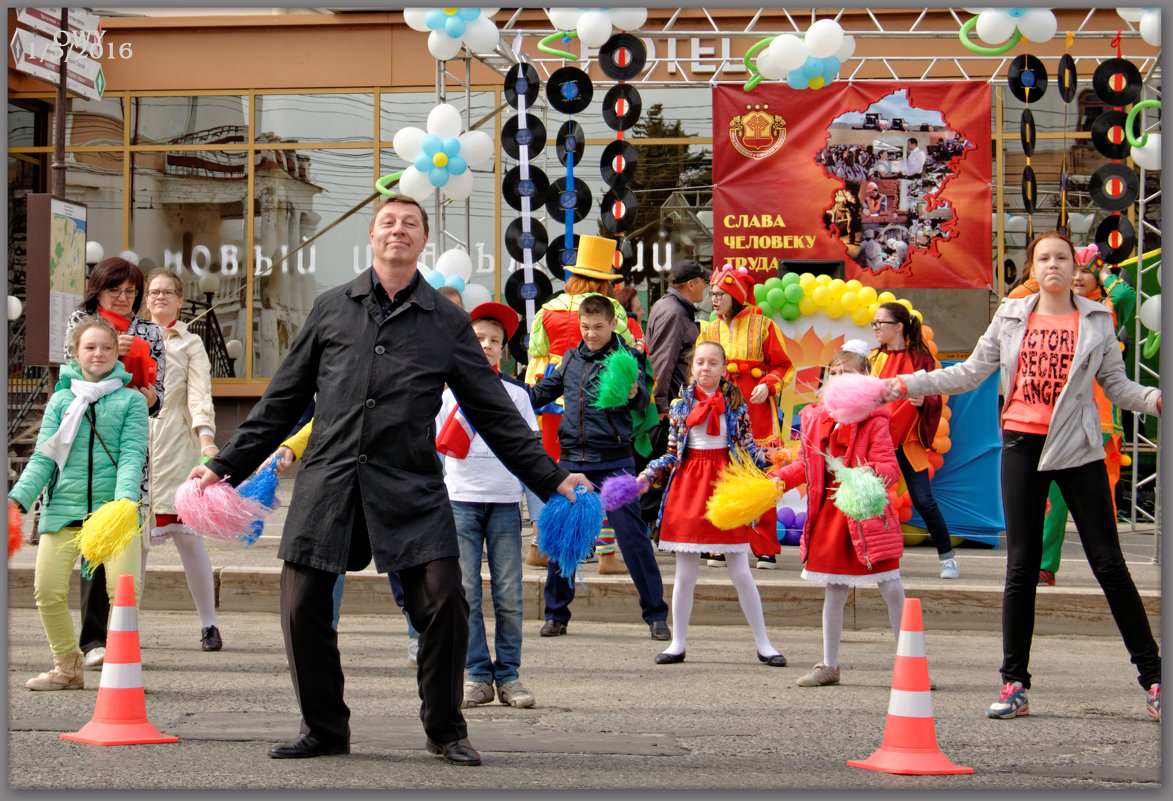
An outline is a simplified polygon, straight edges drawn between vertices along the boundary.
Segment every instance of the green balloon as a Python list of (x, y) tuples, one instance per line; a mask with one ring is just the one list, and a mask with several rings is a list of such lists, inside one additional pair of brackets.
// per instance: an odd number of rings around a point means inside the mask
[(787, 321), (795, 321), (800, 315), (800, 311), (798, 306), (796, 303), (788, 302), (782, 305), (779, 311), (782, 318)]
[(801, 277), (796, 273), (786, 273), (781, 278), (781, 282), (784, 287), (799, 283)]
[(801, 301), (805, 294), (804, 289), (798, 284), (797, 279), (788, 285), (783, 289), (786, 301), (792, 304), (796, 304)]
[(759, 304), (765, 300), (767, 295), (768, 289), (764, 284), (755, 284), (753, 291), (755, 299)]
[(770, 288), (767, 294), (767, 300), (769, 304), (775, 307), (781, 306), (786, 300), (785, 291), (780, 287)]
[(774, 309), (768, 301), (757, 304), (765, 317), (769, 318), (773, 317), (775, 313)]
[(775, 276), (769, 278), (764, 282), (765, 286), (769, 289), (781, 288), (782, 286), (781, 280)]

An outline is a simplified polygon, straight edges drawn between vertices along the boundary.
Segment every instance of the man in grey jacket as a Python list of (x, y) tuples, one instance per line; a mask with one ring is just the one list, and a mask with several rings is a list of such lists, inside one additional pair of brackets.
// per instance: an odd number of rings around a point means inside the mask
[(435, 446), (435, 420), (445, 383), (451, 388), (464, 414), (507, 468), (544, 499), (556, 491), (571, 497), (586, 478), (559, 468), (535, 439), (485, 358), (464, 310), (440, 297), (420, 276), (415, 264), (428, 238), (427, 216), (415, 201), (398, 194), (379, 204), (369, 231), (375, 264), (348, 284), (332, 288), (317, 298), (303, 327), (259, 402), (219, 455), (191, 473), (206, 486), (222, 476), (239, 485), (278, 445), (317, 392), (315, 423), (282, 533), (281, 618), (289, 665), (302, 716), (300, 738), (271, 748), (272, 758), (305, 758), (349, 753), (349, 710), (343, 700), (343, 676), (332, 618), (331, 594), (339, 573), (363, 569), (373, 559), (379, 572), (397, 571), (403, 586), (405, 608), (421, 637), (417, 673), (427, 751), (453, 764), (480, 765), (480, 755), (470, 746), (460, 706), (468, 633), (468, 606), (463, 593), (456, 529)]

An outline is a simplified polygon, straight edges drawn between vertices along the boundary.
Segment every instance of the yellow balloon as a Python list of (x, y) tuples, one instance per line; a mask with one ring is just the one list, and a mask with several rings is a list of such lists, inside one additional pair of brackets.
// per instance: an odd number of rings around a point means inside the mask
[(807, 296), (802, 298), (797, 304), (801, 314), (806, 315), (813, 315), (818, 309), (818, 305), (811, 297)]
[(854, 323), (859, 326), (864, 327), (868, 326), (872, 320), (873, 315), (867, 307), (857, 305), (857, 308), (851, 312), (851, 316)]
[(895, 302), (896, 298), (894, 294), (889, 291), (884, 291), (878, 295), (877, 301), (882, 304), (885, 303)]
[(877, 301), (877, 292), (873, 287), (867, 286), (863, 286), (858, 292), (862, 304), (869, 306)]
[(832, 318), (840, 318), (844, 312), (844, 309), (840, 301), (836, 300), (832, 300), (825, 308), (826, 313)]
[(846, 289), (841, 295), (839, 301), (846, 312), (853, 312), (858, 308), (860, 303), (858, 294), (850, 289)]
[(859, 280), (855, 279), (851, 279), (846, 282), (846, 286), (850, 291), (858, 293), (862, 289), (863, 285)]
[(812, 273), (807, 272), (800, 274), (799, 283), (804, 290), (807, 290), (816, 283), (816, 278)]
[(911, 301), (904, 298), (900, 298), (897, 302), (904, 306), (911, 312), (913, 308)]
[(874, 318), (876, 312), (879, 308), (881, 304), (878, 300), (869, 305), (868, 310), (872, 318)]
[(832, 280), (831, 276), (824, 274), (820, 274), (815, 279), (817, 284), (824, 286), (826, 286), (830, 284)]
[(832, 299), (829, 289), (824, 285), (820, 285), (815, 287), (811, 294), (811, 297), (816, 304), (820, 306), (826, 306)]
[(846, 285), (842, 279), (836, 278), (830, 281), (828, 288), (834, 293), (840, 293), (845, 289)]
[(824, 85), (826, 80), (821, 75), (811, 79), (808, 84), (810, 89), (815, 90), (821, 89)]
[(921, 313), (916, 309), (912, 309), (910, 313), (919, 321), (923, 322), (923, 317)]

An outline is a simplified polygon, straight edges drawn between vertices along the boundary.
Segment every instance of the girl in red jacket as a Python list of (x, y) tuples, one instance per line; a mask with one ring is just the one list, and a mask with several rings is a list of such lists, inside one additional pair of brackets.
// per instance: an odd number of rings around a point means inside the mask
[[(858, 423), (842, 425), (834, 420), (821, 402), (801, 410), (802, 459), (773, 472), (784, 490), (806, 484), (808, 509), (800, 544), (800, 559), (805, 563), (801, 578), (826, 585), (823, 613), (824, 659), (795, 683), (805, 687), (838, 684), (840, 680), (838, 656), (845, 604), (851, 586), (875, 583), (887, 605), (892, 630), (898, 635), (904, 595), (898, 564), (903, 550), (903, 537), (895, 510), (890, 503), (882, 515), (862, 522), (847, 518), (831, 501), (838, 482), (826, 463), (825, 454), (835, 456), (847, 467), (869, 466), (891, 487), (896, 485), (900, 472), (889, 431), (890, 413), (883, 406)], [(826, 381), (844, 372), (869, 373), (868, 359), (856, 352), (840, 351), (828, 362)]]

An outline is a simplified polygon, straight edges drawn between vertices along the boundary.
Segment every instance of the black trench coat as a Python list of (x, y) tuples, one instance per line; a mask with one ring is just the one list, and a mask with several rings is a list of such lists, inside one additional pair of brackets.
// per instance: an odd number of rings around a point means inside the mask
[(568, 474), (550, 459), (518, 412), (485, 357), (471, 327), (468, 315), (420, 279), (408, 299), (386, 319), (373, 293), (371, 268), (350, 283), (322, 293), (264, 394), (209, 468), (235, 485), (247, 478), (280, 444), (317, 392), (314, 426), (294, 488), (278, 554), (283, 560), (332, 572), (361, 569), (368, 562), (356, 553), (348, 559), (352, 534), (364, 515), (376, 568), (380, 572), (392, 571), (459, 554), (454, 521), (435, 447), (435, 417), (439, 413), (444, 385), (450, 386), (468, 419), (505, 466), (540, 496), (549, 497)]

